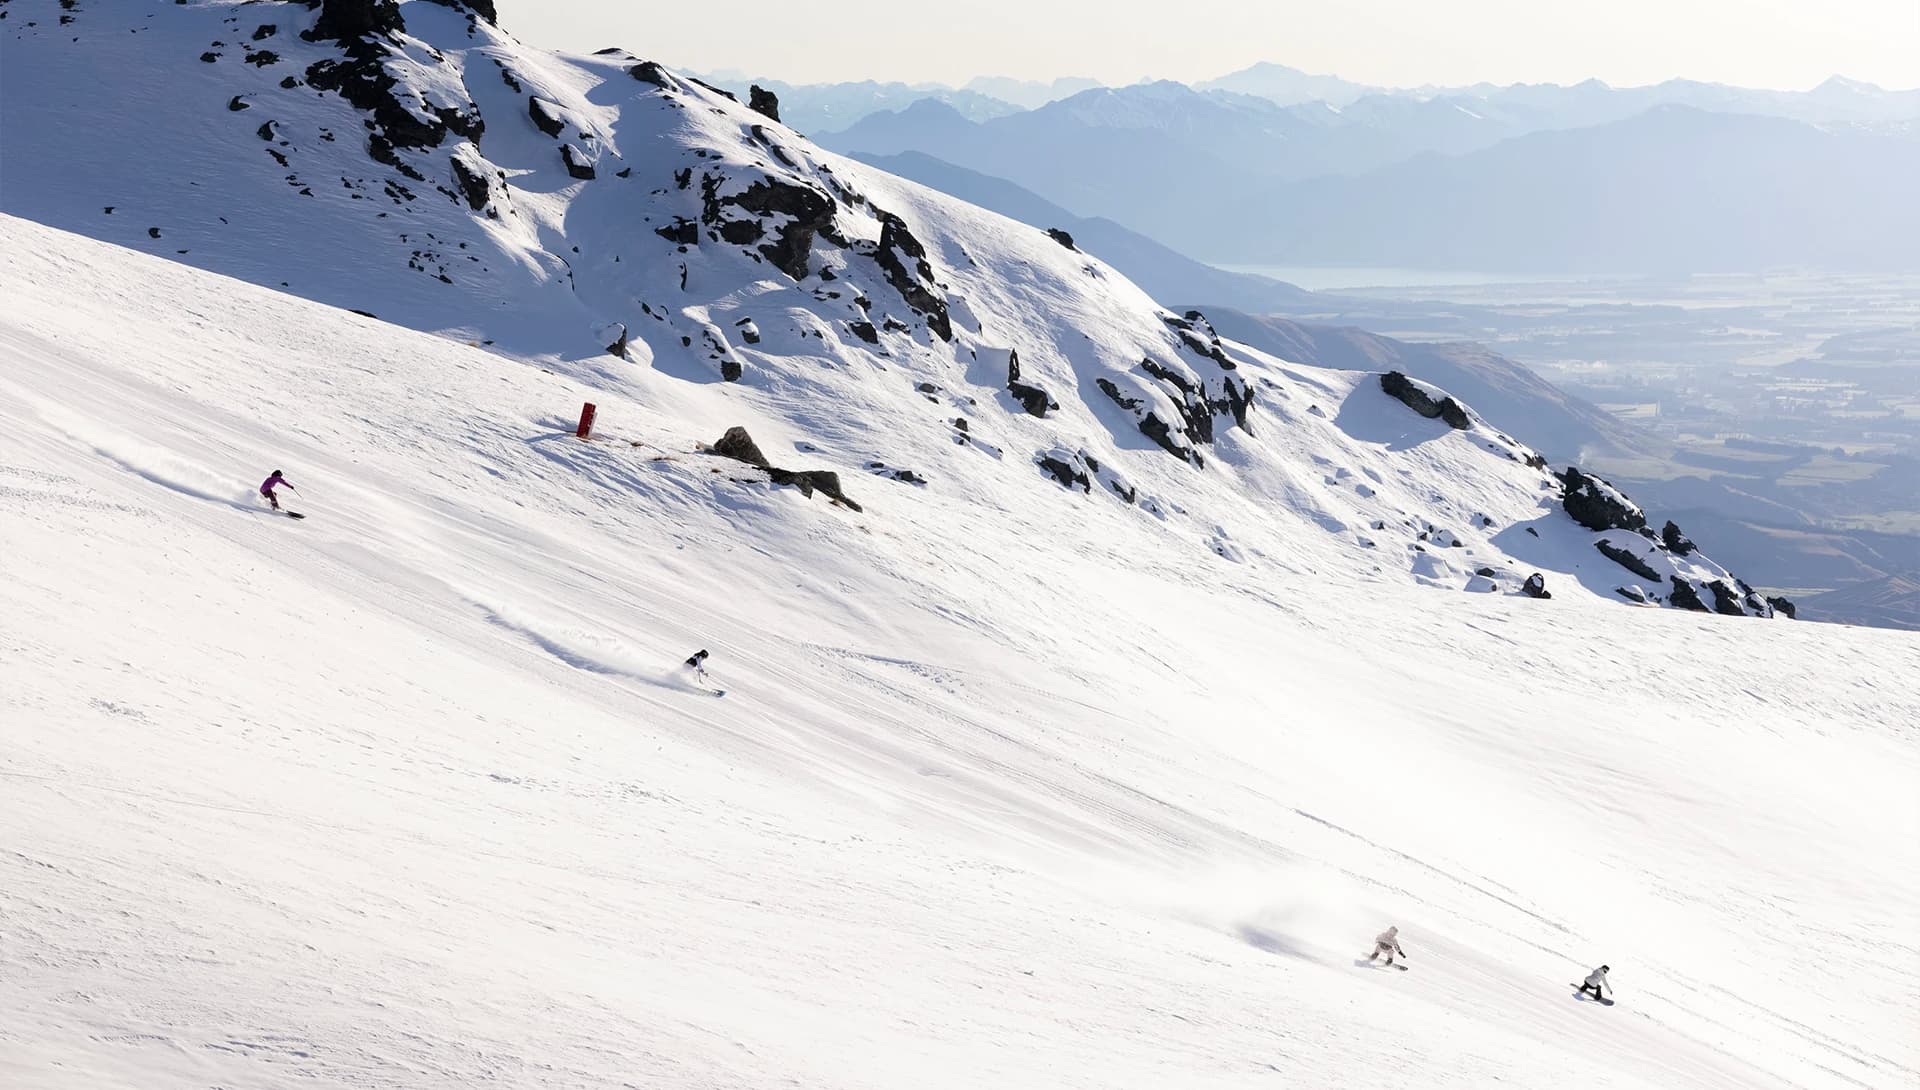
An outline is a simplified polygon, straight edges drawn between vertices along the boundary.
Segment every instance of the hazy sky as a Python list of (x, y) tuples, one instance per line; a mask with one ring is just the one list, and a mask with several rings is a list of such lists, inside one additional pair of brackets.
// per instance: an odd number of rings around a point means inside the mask
[(1478, 81), (1573, 82), (1593, 76), (1623, 86), (1679, 76), (1751, 86), (1802, 89), (1837, 73), (1898, 88), (1920, 86), (1920, 0), (1177, 0), (965, 0), (932, 4), (904, 0), (725, 0), (717, 2), (606, 0), (497, 0), (503, 27), (528, 44), (584, 52), (614, 44), (674, 66), (706, 70), (730, 69), (798, 82), (871, 79), (959, 83), (980, 74), (1036, 78), (1080, 74), (1122, 84), (1147, 76), (1195, 82), (1265, 60), (1379, 85), (1464, 84)]

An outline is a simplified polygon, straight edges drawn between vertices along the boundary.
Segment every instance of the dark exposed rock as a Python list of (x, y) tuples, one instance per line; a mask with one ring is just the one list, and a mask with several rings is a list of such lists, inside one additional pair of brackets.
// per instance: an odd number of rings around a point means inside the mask
[(1077, 247), (1071, 234), (1064, 229), (1054, 228), (1049, 228), (1045, 231), (1049, 237), (1064, 247), (1077, 252)]
[(736, 426), (730, 428), (709, 448), (712, 453), (744, 462), (766, 470), (773, 484), (799, 488), (803, 495), (810, 497), (816, 490), (856, 511), (863, 510), (860, 505), (844, 494), (837, 472), (822, 470), (793, 471), (772, 467), (744, 427)]
[(252, 40), (256, 41), (260, 41), (270, 37), (277, 33), (277, 24), (263, 24), (258, 26), (252, 35)]
[(1677, 607), (1700, 612), (1708, 612), (1708, 608), (1701, 599), (1692, 583), (1687, 579), (1676, 577), (1673, 581), (1673, 588), (1669, 596), (1670, 603)]
[(1196, 353), (1212, 360), (1224, 370), (1235, 370), (1238, 366), (1226, 356), (1217, 332), (1201, 311), (1189, 309), (1179, 318), (1163, 314), (1162, 321), (1178, 334), (1184, 346)]
[(456, 184), (472, 210), (479, 211), (485, 208), (492, 195), (487, 177), (475, 167), (467, 162), (464, 156), (456, 155), (450, 160)]
[(1558, 476), (1563, 486), (1563, 506), (1569, 515), (1586, 528), (1596, 531), (1615, 529), (1638, 531), (1646, 526), (1644, 513), (1617, 489), (1603, 479), (1582, 473), (1577, 467), (1570, 466)]
[(1766, 600), (1776, 613), (1783, 614), (1791, 620), (1797, 616), (1797, 608), (1791, 601), (1783, 596), (1769, 596)]
[(1544, 575), (1536, 571), (1526, 579), (1521, 588), (1523, 593), (1530, 597), (1538, 599), (1550, 599), (1553, 595), (1546, 589)]
[(278, 63), (281, 58), (269, 49), (246, 53), (243, 59), (245, 63), (258, 67), (263, 67)]
[(698, 244), (698, 224), (694, 221), (677, 216), (673, 223), (655, 228), (654, 233), (666, 240), (682, 245)]
[(199, 58), (202, 62), (209, 63), (216, 63), (222, 55), (218, 52), (212, 51), (206, 51), (201, 54)]
[(555, 104), (536, 96), (529, 96), (527, 101), (529, 113), (532, 121), (541, 132), (550, 137), (558, 137), (565, 128), (566, 123)]
[(161, 231), (156, 227), (150, 227), (148, 230), (149, 237), (153, 239), (158, 239), (162, 237)]
[(735, 323), (745, 343), (751, 345), (760, 343), (762, 339), (759, 329), (751, 318), (743, 318)]
[(951, 341), (952, 333), (948, 309), (944, 298), (935, 290), (932, 268), (927, 260), (924, 246), (910, 231), (904, 221), (894, 214), (875, 208), (875, 214), (882, 224), (882, 232), (875, 258), (891, 284), (906, 304), (925, 317), (929, 328), (943, 340)]
[[(770, 240), (757, 248), (760, 254), (795, 280), (805, 279), (807, 272), (814, 236), (831, 229), (834, 211), (832, 199), (815, 188), (767, 178), (756, 180), (742, 191), (722, 197), (717, 194), (724, 177), (706, 173), (701, 180), (703, 199), (702, 223), (717, 229), (723, 237), (742, 245), (770, 234)], [(757, 221), (733, 219), (726, 215), (728, 208), (738, 208), (761, 218), (782, 213), (789, 220), (767, 232)], [(753, 224), (754, 231), (736, 228), (729, 235), (728, 226), (732, 224)]]
[(432, 1), (453, 9), (467, 11), (497, 25), (497, 18), (495, 0), (434, 0)]
[(756, 84), (749, 87), (749, 108), (777, 122), (780, 121), (779, 106), (776, 94)]
[(1614, 546), (1605, 540), (1595, 542), (1597, 550), (1610, 559), (1645, 579), (1655, 582), (1664, 582), (1664, 577), (1647, 564), (1631, 551)]
[(1614, 589), (1616, 594), (1629, 601), (1637, 603), (1644, 604), (1648, 602), (1647, 592), (1642, 588), (1637, 586), (1619, 586)]
[(1054, 453), (1041, 452), (1036, 455), (1036, 464), (1059, 484), (1068, 488), (1078, 487), (1085, 493), (1091, 493), (1091, 482), (1087, 473), (1078, 466)]
[(862, 320), (848, 323), (849, 329), (863, 341), (869, 344), (879, 344), (878, 330), (871, 322)]
[(606, 347), (606, 351), (611, 355), (625, 359), (629, 339), (628, 330), (624, 323), (614, 323), (613, 328), (617, 330), (617, 335)]
[(763, 468), (770, 468), (770, 463), (744, 427), (736, 426), (730, 428), (710, 448), (712, 453), (744, 462)]
[(1695, 544), (1685, 536), (1675, 522), (1668, 520), (1662, 529), (1660, 535), (1661, 541), (1670, 552), (1682, 557), (1692, 554), (1696, 549)]
[(321, 13), (311, 33), (311, 38), (341, 40), (375, 34), (391, 34), (405, 30), (397, 0), (323, 0), (320, 4)]
[(796, 487), (805, 496), (810, 498), (816, 490), (838, 503), (858, 512), (863, 510), (862, 506), (844, 493), (837, 472), (822, 470), (792, 471), (769, 467), (767, 472), (770, 480), (776, 485)]
[(654, 61), (643, 61), (629, 68), (627, 73), (638, 81), (649, 83), (661, 88), (671, 90), (672, 86), (664, 67)]
[(1723, 580), (1714, 580), (1708, 585), (1715, 599), (1715, 610), (1722, 615), (1745, 616), (1746, 612), (1739, 594)]
[(1524, 463), (1531, 468), (1544, 470), (1547, 465), (1547, 461), (1544, 456), (1536, 452), (1528, 454), (1524, 460)]
[(570, 177), (579, 180), (593, 180), (596, 176), (594, 165), (577, 147), (569, 143), (561, 146), (561, 156)]
[(1381, 376), (1381, 384), (1383, 391), (1399, 400), (1424, 417), (1442, 419), (1454, 429), (1466, 429), (1472, 426), (1471, 420), (1462, 406), (1449, 395), (1436, 400), (1406, 375), (1398, 371), (1391, 371)]
[(736, 382), (743, 378), (743, 365), (737, 360), (730, 357), (721, 361), (721, 372), (723, 381)]
[(238, 112), (251, 108), (251, 105), (245, 101), (241, 95), (234, 95), (230, 100), (227, 107), (230, 112)]
[(1058, 410), (1061, 406), (1042, 388), (1022, 382), (1010, 382), (1007, 388), (1009, 393), (1021, 404), (1027, 413), (1033, 416), (1044, 418), (1048, 410)]

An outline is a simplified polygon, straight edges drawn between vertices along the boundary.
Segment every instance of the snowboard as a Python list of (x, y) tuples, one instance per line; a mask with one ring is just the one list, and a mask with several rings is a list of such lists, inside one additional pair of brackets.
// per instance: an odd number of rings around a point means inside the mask
[(1595, 997), (1581, 990), (1581, 986), (1577, 984), (1571, 984), (1570, 987), (1574, 988), (1576, 998), (1584, 1001), (1589, 1000), (1596, 1001), (1602, 1005), (1611, 1006), (1615, 1004), (1615, 1000), (1604, 997)]
[(304, 519), (306, 516), (302, 513), (290, 511), (283, 511), (279, 513), (296, 520)]

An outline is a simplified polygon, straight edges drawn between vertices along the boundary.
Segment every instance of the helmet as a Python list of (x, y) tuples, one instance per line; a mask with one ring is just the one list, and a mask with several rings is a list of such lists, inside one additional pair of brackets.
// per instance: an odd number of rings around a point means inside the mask
[(1600, 968), (1600, 972), (1610, 972), (1610, 967), (1603, 964)]
[(270, 476), (275, 477), (279, 477), (283, 475), (281, 470), (277, 469), (270, 474)]

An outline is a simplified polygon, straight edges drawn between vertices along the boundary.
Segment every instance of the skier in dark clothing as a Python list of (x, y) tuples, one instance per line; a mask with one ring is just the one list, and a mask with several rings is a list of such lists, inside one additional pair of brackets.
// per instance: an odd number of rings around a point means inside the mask
[(268, 499), (275, 512), (281, 510), (281, 506), (275, 493), (275, 489), (282, 486), (293, 488), (290, 482), (285, 480), (281, 470), (276, 469), (262, 483), (259, 488), (260, 495)]

